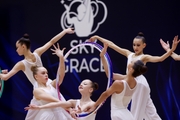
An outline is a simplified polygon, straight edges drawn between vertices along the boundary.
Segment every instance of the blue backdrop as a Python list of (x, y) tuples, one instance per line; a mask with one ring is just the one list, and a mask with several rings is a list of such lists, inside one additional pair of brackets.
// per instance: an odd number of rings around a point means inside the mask
[[(132, 50), (132, 43), (133, 39), (140, 31), (144, 33), (147, 40), (147, 46), (145, 49), (144, 53), (155, 55), (161, 55), (165, 53), (158, 40), (161, 38), (166, 41), (169, 40), (171, 42), (175, 35), (180, 35), (180, 13), (179, 2), (178, 0), (168, 1), (158, 0), (160, 1), (142, 1), (144, 0), (132, 1), (92, 0), (88, 0), (83, 3), (87, 8), (89, 1), (92, 9), (89, 12), (91, 24), (87, 24), (81, 20), (85, 18), (79, 15), (84, 10), (81, 0), (60, 0), (40, 0), (36, 1), (22, 0), (11, 1), (13, 0), (0, 0), (0, 66), (1, 68), (10, 70), (17, 62), (23, 59), (16, 52), (15, 43), (24, 33), (28, 33), (32, 42), (32, 51), (36, 48), (41, 46), (57, 34), (62, 31), (64, 27), (70, 26), (74, 27), (77, 33), (70, 35), (65, 35), (59, 42), (62, 47), (66, 47), (66, 52), (72, 47), (77, 44), (83, 42), (94, 35), (99, 35), (112, 41), (121, 47)], [(178, 93), (180, 84), (179, 81), (180, 77), (178, 73), (180, 64), (170, 57), (160, 63), (148, 63), (148, 71), (145, 75), (151, 88), (151, 97), (157, 109), (158, 113), (163, 120), (176, 120), (180, 119), (180, 96)], [(104, 73), (101, 69), (101, 64), (99, 60), (99, 51), (88, 49), (88, 51), (84, 48), (74, 52), (74, 54), (70, 55), (67, 62), (66, 61), (67, 70), (65, 78), (60, 88), (62, 93), (65, 97), (67, 99), (80, 97), (77, 87), (83, 79), (88, 78), (99, 83), (100, 87), (98, 91), (93, 94), (92, 99), (96, 100), (102, 92), (106, 89), (107, 79)], [(5, 82), (4, 92), (0, 100), (0, 120), (24, 120), (26, 113), (23, 108), (28, 105), (32, 97), (32, 86), (23, 73), (24, 72), (18, 72), (17, 74)], [(58, 58), (52, 55), (50, 49), (42, 55), (42, 59), (44, 66), (48, 69), (50, 78), (54, 79), (58, 63)], [(126, 58), (112, 50), (107, 49), (113, 63), (113, 71), (125, 74), (126, 66)], [(105, 103), (98, 111), (96, 119), (99, 120), (110, 120), (110, 101), (109, 97)], [(179, 54), (180, 47), (178, 47), (175, 52)], [(73, 19), (68, 21), (69, 18), (75, 18)], [(85, 29), (88, 32), (83, 33)], [(70, 69), (74, 67), (77, 69)]]

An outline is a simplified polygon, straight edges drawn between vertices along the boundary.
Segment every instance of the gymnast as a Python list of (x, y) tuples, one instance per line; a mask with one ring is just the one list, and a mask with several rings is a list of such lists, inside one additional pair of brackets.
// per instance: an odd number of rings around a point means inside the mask
[[(113, 80), (115, 80), (108, 90), (102, 93), (98, 100), (85, 108), (84, 109), (84, 110), (89, 112), (93, 111), (96, 107), (110, 96), (111, 96), (111, 119), (114, 120), (135, 120), (133, 117), (133, 116), (129, 110), (127, 109), (128, 105), (130, 102), (133, 94), (136, 90), (138, 86), (137, 81), (136, 83), (135, 77), (136, 77), (146, 72), (147, 70), (147, 68), (141, 60), (136, 60), (138, 61), (132, 61), (128, 66), (128, 70), (127, 75), (122, 75), (117, 73), (113, 73)], [(108, 69), (106, 61), (104, 56), (107, 50), (107, 44), (104, 44), (104, 47), (100, 55), (105, 71), (106, 75), (108, 75)]]
[[(120, 47), (116, 45), (112, 42), (108, 40), (96, 35), (90, 38), (90, 41), (93, 42), (96, 40), (98, 40), (104, 43), (108, 44), (108, 46), (116, 51), (121, 54), (127, 57), (128, 59), (127, 64), (127, 69), (129, 64), (131, 63), (131, 61), (140, 60), (145, 64), (148, 62), (156, 63), (157, 62), (161, 62), (171, 55), (171, 53), (176, 49), (178, 42), (179, 44), (178, 37), (179, 36), (175, 36), (173, 41), (172, 48), (167, 51), (166, 53), (161, 56), (153, 56), (146, 54), (143, 53), (144, 48), (146, 47), (146, 43), (145, 39), (144, 34), (140, 32), (134, 39), (133, 42), (133, 46), (134, 52), (132, 52), (126, 49)], [(161, 120), (161, 119), (157, 113), (156, 109), (150, 97), (150, 90), (149, 85), (146, 79), (143, 75), (140, 75), (135, 78), (138, 83), (140, 84), (137, 88), (132, 97), (131, 110), (135, 120), (144, 120), (142, 119), (151, 120)], [(128, 69), (126, 71), (128, 74)]]
[[(40, 105), (44, 105), (50, 102), (56, 102), (60, 101), (58, 98), (58, 96), (56, 88), (56, 84), (58, 84), (59, 87), (63, 81), (65, 73), (65, 68), (64, 57), (63, 55), (64, 49), (60, 50), (59, 44), (58, 43), (56, 47), (54, 44), (54, 49), (50, 49), (55, 53), (52, 54), (56, 54), (59, 58), (60, 63), (57, 71), (57, 75), (56, 79), (51, 82), (49, 83), (51, 84), (47, 84), (49, 77), (48, 79), (48, 74), (47, 69), (42, 66), (32, 66), (31, 69), (32, 70), (34, 79), (37, 81), (38, 87), (34, 89), (33, 94), (36, 100), (39, 104)], [(60, 119), (65, 120), (73, 120), (73, 119), (69, 113), (64, 109), (61, 107), (59, 107), (57, 108), (41, 109), (36, 115), (33, 119), (34, 120), (56, 120)], [(57, 79), (59, 80), (56, 80)], [(59, 83), (56, 83), (57, 82)]]
[[(39, 66), (43, 66), (40, 56), (46, 51), (55, 43), (60, 39), (67, 33), (72, 34), (70, 33), (74, 33), (74, 30), (71, 28), (69, 28), (64, 30), (55, 36), (49, 41), (44, 45), (43, 46), (38, 48), (33, 52), (31, 52), (30, 47), (31, 47), (31, 43), (28, 34), (24, 34), (23, 37), (18, 40), (17, 39), (16, 46), (17, 50), (16, 50), (19, 56), (24, 56), (24, 59), (15, 64), (15, 65), (8, 73), (7, 70), (2, 71), (3, 74), (0, 74), (0, 77), (1, 79), (6, 81), (7, 80), (18, 72), (22, 70), (27, 77), (29, 81), (30, 81), (34, 88), (38, 87), (37, 83), (33, 76), (31, 69), (32, 66), (35, 65)], [(32, 120), (31, 116), (32, 117), (34, 117), (34, 115), (38, 112), (29, 110), (26, 116), (26, 120)], [(34, 100), (36, 99), (32, 99), (31, 102), (33, 104), (39, 104)], [(53, 80), (48, 79), (48, 82), (46, 83), (49, 83)], [(63, 96), (62, 99), (63, 101)]]

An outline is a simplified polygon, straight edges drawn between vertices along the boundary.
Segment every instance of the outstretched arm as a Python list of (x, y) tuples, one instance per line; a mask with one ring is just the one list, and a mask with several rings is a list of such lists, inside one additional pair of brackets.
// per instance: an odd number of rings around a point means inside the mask
[(126, 77), (126, 75), (124, 75), (117, 73), (113, 73), (113, 80), (124, 80)]
[[(161, 38), (160, 42), (162, 46), (166, 52), (170, 50), (170, 47), (169, 42), (168, 40), (166, 44)], [(174, 52), (171, 54), (171, 56), (172, 58), (177, 61), (180, 61), (180, 55), (179, 55)]]
[(119, 93), (124, 89), (123, 84), (122, 82), (116, 81), (110, 86), (110, 88), (106, 90), (106, 91), (102, 93), (96, 102), (92, 104), (85, 107), (82, 111), (89, 112), (93, 111), (94, 109), (95, 111), (95, 108), (108, 98), (110, 96), (114, 93), (118, 92)]
[[(56, 54), (59, 58), (60, 64), (59, 62), (59, 66), (57, 72), (57, 78), (56, 79), (60, 79), (58, 81), (60, 86), (63, 81), (65, 74), (65, 65), (63, 53), (64, 53), (65, 48), (64, 47), (61, 51), (60, 48), (59, 44), (57, 44), (57, 48), (54, 44), (53, 47), (54, 45), (54, 49), (51, 49), (54, 53), (51, 54)], [(56, 89), (56, 80), (54, 80), (52, 83), (52, 84)]]
[(14, 67), (8, 72), (7, 71), (4, 73), (0, 73), (0, 77), (1, 79), (6, 81), (7, 80), (13, 76), (15, 74), (21, 70), (24, 71), (25, 67), (24, 69), (24, 65), (21, 60), (20, 62), (16, 63)]
[(176, 61), (180, 61), (180, 55), (177, 54), (173, 52), (171, 55), (172, 58)]
[(178, 44), (180, 41), (179, 39), (178, 41), (178, 36), (175, 36), (173, 41), (172, 48), (167, 51), (166, 53), (161, 56), (154, 56), (148, 55), (144, 55), (141, 59), (144, 63), (151, 62), (160, 62), (164, 61), (167, 57), (169, 57), (176, 48)]
[(38, 48), (33, 52), (35, 52), (40, 56), (46, 51), (54, 44), (60, 39), (67, 33), (72, 34), (70, 33), (74, 33), (74, 30), (71, 28), (70, 28), (63, 30), (63, 31), (55, 36), (43, 46), (39, 48)]
[(38, 106), (36, 105), (29, 105), (29, 106), (24, 108), (25, 110), (34, 109), (44, 109), (48, 108), (61, 107), (65, 109), (67, 109), (73, 107), (74, 107), (74, 102), (77, 102), (74, 100), (69, 100), (67, 101), (63, 101), (53, 102), (43, 105)]
[(127, 57), (128, 57), (128, 55), (132, 52), (126, 49), (122, 48), (121, 48), (113, 43), (112, 41), (106, 39), (99, 36), (94, 36), (90, 38), (90, 41), (93, 42), (97, 39), (98, 40), (102, 42), (103, 43), (109, 44), (108, 45), (108, 46), (116, 51), (121, 54)]

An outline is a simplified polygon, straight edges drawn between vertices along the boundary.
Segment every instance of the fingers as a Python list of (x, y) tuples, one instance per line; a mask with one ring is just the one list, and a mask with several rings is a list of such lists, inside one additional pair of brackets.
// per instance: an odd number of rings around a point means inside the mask
[(81, 109), (79, 105), (77, 106), (79, 111), (81, 111)]
[(51, 48), (50, 50), (54, 52), (55, 52), (55, 50)]
[(166, 44), (161, 38), (160, 41), (161, 44)]
[(75, 29), (73, 28), (70, 28), (66, 29), (67, 33), (71, 33), (70, 34), (75, 32)]
[(57, 49), (60, 49), (59, 43), (57, 43)]
[(8, 72), (8, 70), (7, 69), (0, 71), (4, 74), (7, 74)]
[(66, 48), (63, 48), (62, 51), (63, 53)]
[(28, 110), (33, 108), (29, 107), (25, 107), (26, 108), (24, 108), (26, 112)]
[(57, 47), (53, 44), (54, 49), (57, 49)]

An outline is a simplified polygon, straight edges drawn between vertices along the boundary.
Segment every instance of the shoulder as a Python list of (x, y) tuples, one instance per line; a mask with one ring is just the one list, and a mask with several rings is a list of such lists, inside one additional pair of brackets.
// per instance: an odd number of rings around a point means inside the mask
[(123, 85), (123, 80), (117, 80), (115, 81), (114, 81), (113, 85)]
[(39, 56), (37, 52), (35, 51), (34, 50), (33, 55), (38, 56)]
[(121, 90), (124, 86), (123, 81), (121, 80), (116, 80), (116, 82), (115, 80), (111, 86), (112, 89)]
[(46, 92), (41, 88), (36, 88), (33, 90), (33, 94), (38, 94)]
[(148, 54), (144, 54), (141, 58), (141, 59), (144, 63), (148, 62), (148, 61), (152, 56)]
[(14, 69), (19, 70), (24, 70), (24, 64), (22, 59), (21, 61), (17, 62), (14, 67)]
[(23, 62), (25, 61), (23, 60), (22, 60), (18, 62), (17, 61), (16, 65), (21, 66), (25, 65), (24, 64)]
[(124, 84), (123, 80), (118, 80), (114, 81), (114, 83), (112, 85), (112, 87), (118, 91), (122, 91), (120, 90), (124, 89)]

